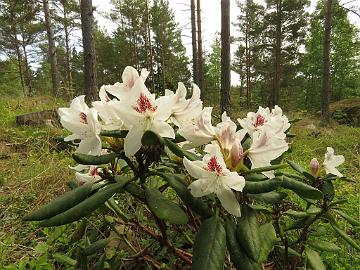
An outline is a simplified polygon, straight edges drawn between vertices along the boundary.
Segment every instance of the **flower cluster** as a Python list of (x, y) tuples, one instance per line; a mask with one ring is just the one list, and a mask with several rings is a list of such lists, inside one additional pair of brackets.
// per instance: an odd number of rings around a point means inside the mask
[[(101, 131), (108, 130), (123, 130), (127, 132), (123, 145), (124, 154), (129, 158), (135, 155), (142, 147), (142, 137), (146, 131), (151, 131), (162, 137), (174, 139), (176, 132), (187, 140), (181, 143), (181, 147), (186, 150), (197, 149), (201, 146), (203, 156), (202, 160), (191, 161), (184, 156), (183, 164), (188, 173), (195, 179), (189, 186), (192, 196), (199, 197), (214, 193), (219, 199), (223, 207), (230, 213), (236, 216), (240, 216), (240, 206), (233, 190), (242, 191), (245, 185), (245, 178), (238, 173), (243, 170), (270, 166), (272, 161), (280, 157), (289, 148), (286, 138), (286, 133), (290, 126), (288, 119), (283, 113), (280, 107), (276, 106), (272, 110), (260, 107), (257, 112), (250, 112), (244, 119), (237, 119), (238, 125), (229, 118), (225, 111), (221, 117), (221, 121), (216, 125), (212, 125), (212, 107), (204, 107), (200, 98), (200, 89), (194, 84), (191, 97), (187, 99), (187, 88), (180, 82), (175, 93), (169, 90), (165, 90), (165, 95), (158, 97), (151, 93), (144, 84), (149, 72), (143, 69), (140, 74), (132, 67), (127, 66), (122, 75), (122, 83), (102, 86), (99, 93), (100, 100), (92, 103), (93, 107), (89, 109), (84, 100), (84, 96), (77, 97), (71, 103), (70, 108), (60, 108), (59, 113), (62, 125), (72, 133), (64, 141), (80, 141), (76, 152), (89, 155), (102, 155)], [(334, 174), (339, 175), (335, 167), (341, 163), (339, 156), (334, 156), (332, 148), (328, 148), (328, 152), (324, 162), (325, 169)], [(99, 179), (99, 169), (92, 165), (85, 174), (77, 173), (77, 177), (85, 179)], [(262, 173), (271, 179), (275, 174), (270, 170)], [(312, 169), (317, 161), (312, 160)], [(84, 171), (84, 166), (79, 168)]]

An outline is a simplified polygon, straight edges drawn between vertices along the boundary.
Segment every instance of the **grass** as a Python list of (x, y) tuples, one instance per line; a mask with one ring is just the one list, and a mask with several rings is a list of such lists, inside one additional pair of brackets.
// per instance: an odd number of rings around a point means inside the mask
[[(65, 104), (48, 97), (38, 97), (26, 99), (1, 99), (0, 104), (0, 236), (0, 269), (20, 269), (19, 262), (29, 261), (38, 265), (44, 264), (44, 267), (38, 269), (55, 269), (51, 258), (46, 257), (49, 238), (54, 238), (61, 234), (60, 229), (48, 230), (39, 230), (34, 223), (23, 223), (20, 218), (26, 213), (46, 203), (66, 190), (66, 182), (73, 178), (73, 173), (67, 166), (73, 163), (68, 151), (57, 151), (52, 138), (62, 135), (64, 131), (54, 126), (36, 127), (17, 127), (15, 123), (15, 115), (47, 109), (52, 109)], [(308, 117), (295, 124), (291, 132), (297, 135), (293, 140), (292, 152), (287, 156), (287, 160), (295, 160), (304, 167), (308, 167), (310, 161), (314, 156), (321, 162), (327, 146), (331, 146), (335, 149), (335, 153), (345, 155), (346, 163), (341, 167), (341, 171), (350, 178), (354, 179), (356, 183), (339, 182), (335, 183), (339, 191), (336, 197), (347, 198), (349, 203), (345, 205), (344, 211), (353, 216), (356, 220), (360, 220), (360, 139), (360, 128), (355, 128), (332, 123), (330, 127), (322, 127), (318, 119)], [(360, 255), (352, 249), (343, 241), (338, 241), (343, 250), (335, 254), (331, 253), (323, 253), (328, 263), (328, 269), (360, 269)], [(359, 239), (360, 231), (352, 228), (344, 222), (340, 223), (346, 231)], [(335, 242), (334, 234), (329, 228), (322, 237)], [(234, 115), (244, 115), (244, 112), (237, 111)]]

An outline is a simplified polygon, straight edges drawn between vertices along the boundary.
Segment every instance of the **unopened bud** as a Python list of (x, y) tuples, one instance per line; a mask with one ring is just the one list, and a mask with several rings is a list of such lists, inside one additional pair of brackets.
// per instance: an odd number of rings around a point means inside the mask
[(240, 140), (237, 138), (236, 137), (234, 144), (232, 145), (231, 152), (231, 156), (232, 166), (235, 167), (236, 167), (239, 162), (243, 159), (243, 154), (244, 154), (242, 146)]
[(314, 158), (310, 161), (310, 165), (311, 171), (313, 176), (317, 177), (319, 172), (320, 167), (319, 163), (316, 158)]

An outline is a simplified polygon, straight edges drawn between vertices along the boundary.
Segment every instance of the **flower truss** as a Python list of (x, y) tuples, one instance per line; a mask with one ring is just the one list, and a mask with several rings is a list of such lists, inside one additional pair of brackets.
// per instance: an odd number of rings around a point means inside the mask
[[(270, 166), (270, 170), (259, 171), (270, 179), (276, 177), (271, 167), (289, 148), (286, 134), (290, 127), (289, 120), (278, 105), (273, 109), (259, 107), (258, 112), (249, 112), (245, 118), (237, 119), (239, 126), (227, 116), (226, 111), (222, 114), (220, 122), (215, 125), (212, 121), (212, 107), (204, 107), (200, 98), (200, 90), (194, 83), (191, 96), (187, 99), (187, 88), (180, 82), (176, 91), (165, 90), (163, 96), (157, 96), (149, 91), (145, 84), (148, 73), (144, 68), (140, 74), (132, 67), (126, 67), (122, 75), (122, 83), (102, 86), (99, 93), (99, 100), (92, 103), (93, 107), (89, 109), (84, 100), (84, 96), (77, 97), (71, 103), (70, 108), (60, 108), (59, 113), (62, 125), (73, 133), (64, 139), (79, 145), (75, 153), (102, 157), (108, 153), (102, 154), (102, 143), (114, 146), (114, 141), (107, 138), (102, 142), (102, 135), (109, 131), (122, 131), (125, 135), (117, 141), (118, 150), (129, 160), (136, 159), (137, 154), (146, 150), (143, 141), (144, 134), (151, 131), (161, 138), (169, 141), (184, 153), (192, 154), (192, 160), (186, 155), (180, 155), (184, 167), (188, 174), (195, 179), (188, 187), (193, 197), (201, 197), (215, 194), (221, 204), (226, 211), (235, 216), (241, 216), (240, 205), (236, 194), (242, 191), (246, 185), (244, 175), (252, 170)], [(335, 168), (344, 161), (344, 157), (335, 155), (332, 148), (328, 146), (323, 165), (327, 173), (339, 176), (343, 175)], [(85, 181), (99, 181), (102, 168), (95, 166), (77, 166), (76, 178)], [(316, 159), (312, 159), (310, 168), (313, 175), (318, 175), (319, 165)], [(176, 134), (182, 138), (181, 142), (175, 140)]]

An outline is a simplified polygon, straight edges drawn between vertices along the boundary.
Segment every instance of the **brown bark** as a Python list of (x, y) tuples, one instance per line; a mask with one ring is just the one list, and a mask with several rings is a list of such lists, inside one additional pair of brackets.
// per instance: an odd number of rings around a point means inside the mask
[(30, 95), (32, 95), (33, 94), (31, 82), (32, 80), (31, 75), (31, 71), (29, 65), (27, 52), (26, 47), (26, 41), (24, 35), (24, 33), (22, 33), (22, 45), (23, 55), (24, 69), (24, 73), (23, 71), (25, 85), (27, 89), (27, 93)]
[(71, 92), (72, 86), (72, 75), (71, 58), (71, 54), (69, 42), (69, 31), (67, 19), (67, 0), (63, 0), (61, 1), (63, 8), (63, 16), (64, 22), (63, 27), (64, 25), (65, 40), (66, 58), (67, 80), (69, 94)]
[(198, 85), (201, 90), (201, 97), (203, 100), (204, 96), (204, 92), (203, 85), (204, 87), (203, 80), (204, 82), (203, 65), (203, 59), (202, 36), (201, 17), (201, 0), (197, 0), (197, 22), (198, 46)]
[(153, 68), (153, 53), (151, 39), (150, 18), (149, 9), (149, 5), (148, 0), (145, 1), (146, 9), (146, 14), (147, 32), (147, 40), (149, 53), (149, 57), (148, 70), (150, 73), (152, 85), (153, 90), (155, 90), (155, 84)]
[(195, 4), (195, 0), (191, 0), (191, 6), (190, 4), (191, 12), (191, 21), (192, 41), (192, 49), (193, 61), (192, 59), (193, 67), (193, 80), (195, 84), (198, 84), (198, 72), (199, 74), (198, 67), (198, 54), (197, 49), (196, 24), (196, 15)]
[(221, 112), (226, 111), (229, 116), (231, 111), (230, 94), (231, 79), (230, 74), (230, 0), (221, 0), (221, 102), (220, 100)]
[(57, 61), (57, 57), (55, 44), (53, 27), (52, 25), (49, 4), (48, 0), (43, 0), (43, 11), (44, 11), (46, 27), (47, 31), (48, 42), (49, 52), (48, 50), (50, 61), (51, 66), (52, 86), (52, 94), (53, 96), (57, 96), (58, 92), (58, 76)]
[(22, 64), (22, 57), (19, 44), (19, 40), (17, 38), (16, 32), (14, 26), (12, 26), (13, 30), (14, 40), (15, 49), (17, 57), (18, 67), (19, 74), (21, 83), (22, 89), (24, 96), (27, 96), (26, 87), (25, 89), (24, 74)]
[(97, 96), (97, 92), (96, 71), (95, 67), (96, 61), (95, 49), (93, 29), (93, 11), (92, 0), (80, 0), (81, 16), (81, 24), (83, 40), (84, 64), (84, 78), (85, 94), (89, 100), (94, 100)]
[(282, 37), (282, 0), (278, 0), (276, 6), (277, 11), (276, 12), (276, 36), (274, 52), (274, 73), (273, 77), (272, 90), (270, 98), (270, 106), (274, 106), (279, 104), (280, 100), (280, 93), (281, 71), (281, 53), (282, 41), (281, 43)]
[[(245, 39), (245, 48), (246, 66), (246, 104), (248, 108), (250, 105), (250, 57), (249, 38), (249, 19), (247, 23), (246, 22)], [(248, 13), (246, 17), (248, 18)]]
[(327, 0), (326, 5), (326, 9), (324, 25), (324, 29), (323, 52), (323, 63), (322, 86), (322, 116), (325, 121), (329, 122), (330, 115), (329, 110), (329, 101), (330, 83), (329, 79), (330, 75), (330, 39), (332, 19), (333, 7), (333, 0)]

